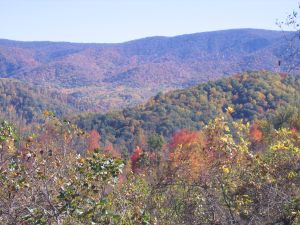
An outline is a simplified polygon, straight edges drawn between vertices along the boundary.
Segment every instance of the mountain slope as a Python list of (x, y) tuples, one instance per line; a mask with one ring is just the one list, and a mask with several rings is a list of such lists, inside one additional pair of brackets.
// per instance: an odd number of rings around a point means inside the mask
[(76, 107), (76, 100), (69, 96), (63, 95), (59, 93), (51, 91), (46, 88), (43, 88), (32, 85), (26, 84), (20, 81), (6, 78), (2, 78), (0, 81), (0, 119), (7, 119), (11, 120), (15, 122), (20, 121), (27, 123), (29, 123), (43, 119), (43, 111), (48, 110), (53, 112), (59, 116), (66, 115), (69, 113), (73, 113), (79, 112), (79, 108)]
[(180, 129), (185, 128), (194, 130), (200, 129), (212, 119), (218, 115), (228, 116), (226, 110), (230, 107), (234, 109), (231, 115), (233, 119), (245, 119), (250, 121), (256, 119), (270, 119), (283, 109), (285, 118), (281, 118), (281, 124), (287, 121), (289, 112), (299, 111), (300, 103), (300, 76), (290, 76), (268, 72), (250, 72), (234, 76), (230, 78), (224, 78), (216, 81), (203, 84), (187, 89), (174, 91), (164, 94), (159, 94), (153, 98), (146, 104), (133, 108), (128, 108), (118, 112), (110, 113), (105, 115), (97, 114), (92, 114), (88, 116), (79, 118), (78, 123), (80, 127), (89, 130), (96, 129), (101, 135), (103, 142), (111, 142), (119, 146), (132, 150), (136, 145), (135, 141), (145, 134), (157, 133), (169, 138), (173, 133)]
[(119, 44), (87, 44), (43, 42), (21, 42), (5, 40), (0, 40), (0, 77), (9, 77), (41, 85), (46, 85), (56, 88), (62, 93), (74, 96), (88, 103), (93, 103), (89, 110), (107, 110), (139, 103), (159, 92), (186, 87), (239, 72), (250, 70), (278, 70), (278, 61), (287, 44), (281, 32), (275, 31), (248, 29), (231, 30), (201, 33), (171, 37), (151, 37)]

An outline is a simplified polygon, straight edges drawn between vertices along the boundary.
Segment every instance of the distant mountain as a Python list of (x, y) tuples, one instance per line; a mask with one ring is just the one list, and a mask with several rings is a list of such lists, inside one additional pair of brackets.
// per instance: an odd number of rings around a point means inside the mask
[(276, 31), (249, 29), (239, 29), (200, 33), (171, 37), (153, 37), (117, 44), (91, 44), (43, 42), (24, 42), (5, 40), (0, 40), (0, 77), (13, 78), (32, 83), (53, 88), (57, 91), (77, 98), (86, 103), (90, 106), (89, 110), (97, 111), (118, 108), (139, 103), (160, 91), (182, 88), (231, 74), (249, 70), (278, 70), (278, 61), (287, 44), (282, 32)]
[[(275, 126), (281, 126), (288, 121), (300, 121), (293, 117), (300, 116), (300, 76), (289, 76), (285, 74), (280, 74), (268, 72), (248, 72), (228, 78), (225, 78), (203, 84), (190, 88), (169, 92), (165, 94), (159, 94), (152, 98), (145, 104), (132, 108), (127, 108), (121, 111), (108, 113), (104, 115), (100, 114), (93, 114), (86, 116), (81, 116), (78, 120), (78, 125), (84, 129), (89, 130), (96, 129), (101, 135), (101, 141), (113, 143), (117, 146), (130, 151), (137, 145), (137, 141), (143, 137), (151, 134), (156, 133), (168, 138), (177, 131), (183, 128), (194, 130), (200, 129), (217, 116), (228, 116), (227, 110), (230, 106), (232, 110), (230, 119), (243, 119), (247, 121), (252, 121), (256, 119), (265, 119), (272, 120), (274, 117), (276, 122)], [(300, 124), (294, 124), (290, 126), (300, 129)]]

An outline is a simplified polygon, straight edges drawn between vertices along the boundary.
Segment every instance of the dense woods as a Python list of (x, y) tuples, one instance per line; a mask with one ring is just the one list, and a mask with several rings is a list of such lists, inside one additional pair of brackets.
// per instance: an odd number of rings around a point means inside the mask
[[(300, 223), (300, 120), (299, 99), (300, 77), (296, 75), (279, 74), (264, 71), (245, 73), (190, 88), (157, 95), (143, 105), (104, 115), (93, 114), (75, 119), (81, 128), (69, 120), (61, 118), (48, 110), (40, 114), (40, 124), (31, 128), (25, 133), (20, 132), (18, 127), (4, 120), (0, 123), (0, 220), (3, 224), (158, 224), (209, 224), (213, 225), (230, 224), (272, 224), (295, 225)], [(31, 113), (31, 107), (38, 107), (42, 110), (49, 105), (38, 102), (39, 98), (20, 95), (25, 87), (19, 86), (17, 81), (3, 80), (1, 85), (11, 96), (2, 94), (2, 102), (8, 106), (18, 101), (24, 109), (26, 105)], [(18, 113), (18, 103), (13, 108)]]
[(43, 119), (42, 113), (46, 110), (50, 111), (54, 113), (58, 116), (74, 116), (82, 110), (87, 108), (85, 104), (68, 95), (60, 93), (52, 89), (45, 87), (29, 84), (13, 79), (6, 78), (2, 78), (0, 81), (0, 105), (1, 103), (0, 115), (2, 119), (4, 118), (15, 123), (28, 124), (37, 123), (41, 122)]
[[(150, 99), (146, 104), (132, 108), (127, 108), (122, 111), (105, 114), (93, 114), (86, 116), (81, 116), (78, 120), (78, 125), (82, 128), (89, 130), (96, 129), (101, 135), (101, 140), (105, 143), (112, 143), (122, 151), (126, 150), (132, 152), (136, 145), (143, 145), (143, 139), (147, 136), (157, 134), (169, 139), (176, 131), (185, 128), (192, 130), (199, 130), (209, 123), (209, 121), (218, 116), (224, 116), (229, 120), (234, 120), (243, 119), (247, 121), (263, 120), (271, 126), (278, 128), (290, 126), (300, 129), (299, 119), (300, 91), (300, 79), (299, 75), (291, 75), (274, 73), (263, 71), (261, 72), (248, 72), (231, 77), (209, 82), (192, 88), (174, 91), (164, 94), (161, 93)], [(227, 110), (231, 110), (231, 117), (227, 118)]]
[[(19, 137), (13, 126), (6, 122), (2, 122), (0, 128), (1, 153), (0, 158), (0, 219), (3, 224), (225, 224), (300, 224), (300, 132), (294, 127), (269, 128), (266, 132), (268, 125), (263, 121), (258, 121), (254, 124), (242, 120), (234, 121), (219, 117), (212, 120), (199, 131), (181, 130), (175, 133), (167, 144), (160, 136), (153, 136), (144, 147), (137, 146), (128, 159), (122, 158), (113, 147), (97, 147), (100, 136), (94, 131), (89, 134), (79, 129), (68, 121), (62, 121), (47, 113), (45, 122), (36, 133), (26, 137)], [(228, 117), (234, 113), (228, 108), (227, 113)]]

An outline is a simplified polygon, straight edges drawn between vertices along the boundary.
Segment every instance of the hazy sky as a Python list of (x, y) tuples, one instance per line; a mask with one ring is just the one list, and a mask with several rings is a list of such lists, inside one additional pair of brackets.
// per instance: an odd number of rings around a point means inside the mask
[(148, 36), (154, 36), (158, 35), (171, 36), (182, 34), (225, 29), (236, 28), (252, 28), (279, 29), (276, 25), (276, 19), (284, 19), (292, 10), (297, 8), (299, 0), (0, 0), (0, 38), (19, 40), (42, 40), (61, 41), (84, 42), (120, 42)]

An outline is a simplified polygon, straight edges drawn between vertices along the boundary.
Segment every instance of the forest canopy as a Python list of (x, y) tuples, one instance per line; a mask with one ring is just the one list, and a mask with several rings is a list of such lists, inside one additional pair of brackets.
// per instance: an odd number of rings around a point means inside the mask
[(232, 120), (244, 119), (245, 121), (265, 120), (276, 128), (287, 126), (292, 126), (299, 129), (299, 122), (295, 122), (295, 116), (299, 118), (300, 92), (300, 76), (275, 73), (264, 71), (259, 72), (247, 72), (231, 77), (209, 82), (190, 88), (171, 92), (164, 94), (160, 93), (149, 100), (146, 104), (131, 108), (127, 108), (121, 111), (104, 114), (94, 114), (79, 117), (78, 122), (79, 127), (88, 130), (97, 130), (101, 135), (101, 140), (105, 143), (112, 143), (122, 150), (132, 151), (137, 144), (141, 145), (140, 141), (144, 135), (158, 134), (164, 137), (169, 138), (177, 131), (183, 128), (194, 130), (198, 130), (202, 128), (217, 116), (228, 116), (227, 110), (231, 110), (231, 116), (227, 119)]

